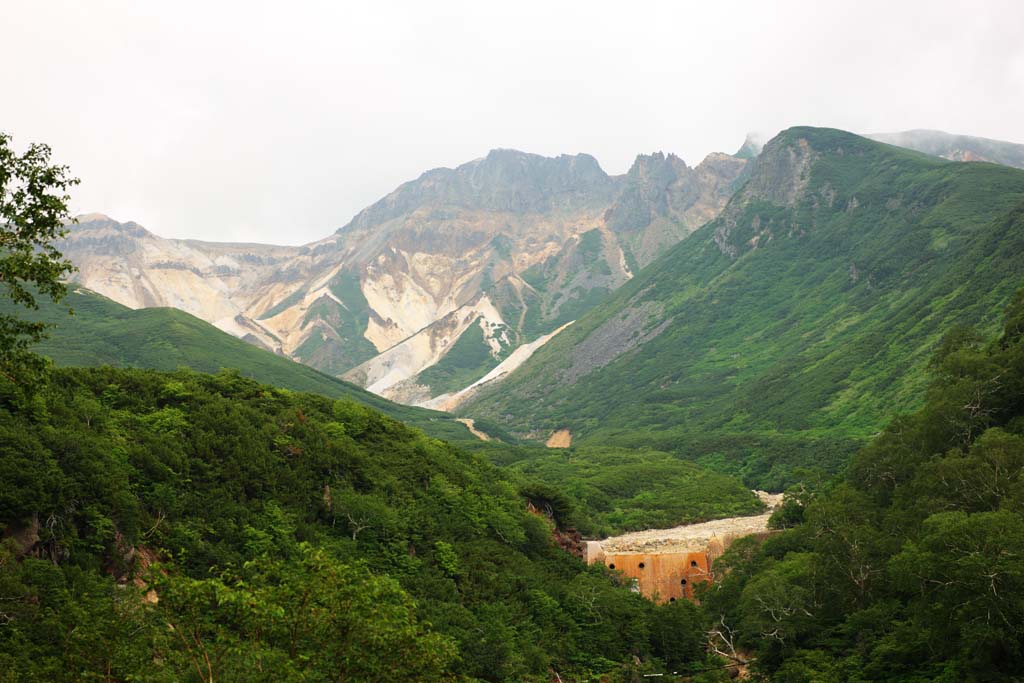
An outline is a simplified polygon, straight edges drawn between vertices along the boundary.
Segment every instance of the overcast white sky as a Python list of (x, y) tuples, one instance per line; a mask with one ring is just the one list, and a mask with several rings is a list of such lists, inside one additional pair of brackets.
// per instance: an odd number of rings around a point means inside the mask
[(736, 151), (748, 130), (773, 132), (797, 124), (832, 126), (862, 132), (931, 128), (1024, 142), (1024, 1), (687, 2), (425, 1), (228, 2), (179, 0), (3, 0), (0, 35), (0, 129), (14, 136), (16, 145), (46, 141), (81, 180), (72, 208), (140, 222), (161, 236), (297, 244), (325, 237), (364, 207), (428, 168), (457, 165), (503, 146), (543, 154), (591, 152), (609, 173), (625, 172), (637, 152), (673, 151), (694, 166), (710, 151)]

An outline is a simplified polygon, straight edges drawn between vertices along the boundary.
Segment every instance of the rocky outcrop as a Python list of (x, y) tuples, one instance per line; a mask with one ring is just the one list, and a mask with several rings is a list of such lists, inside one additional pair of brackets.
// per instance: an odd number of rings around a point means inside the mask
[(621, 315), (605, 321), (571, 351), (571, 362), (568, 367), (558, 371), (559, 383), (564, 386), (571, 386), (588, 374), (609, 364), (620, 356), (658, 336), (672, 323), (672, 318), (664, 316), (664, 308), (660, 303), (653, 301), (640, 301)]
[(569, 448), (572, 444), (572, 433), (567, 429), (561, 429), (553, 432), (544, 444), (548, 448)]
[(120, 223), (99, 213), (80, 216), (67, 237), (56, 245), (78, 268), (73, 278), (90, 289), (132, 308), (167, 307), (179, 308), (210, 322), (225, 331), (278, 351), (287, 352), (282, 341), (249, 314), (246, 292), (294, 257), (299, 249), (261, 245), (229, 245), (161, 239), (135, 223)]
[(748, 180), (721, 214), (713, 238), (715, 243), (722, 252), (734, 258), (747, 249), (772, 239), (774, 235), (769, 226), (759, 216), (755, 216), (752, 222), (755, 234), (736, 239), (735, 230), (747, 212), (760, 203), (787, 208), (794, 207), (803, 194), (811, 178), (811, 169), (821, 153), (812, 147), (807, 138), (795, 133), (791, 135), (779, 135), (766, 145), (759, 156), (753, 161)]
[(506, 327), (500, 315), (486, 295), (482, 295), (475, 301), (459, 308), (420, 331), (346, 373), (343, 378), (361, 385), (373, 392), (393, 399), (400, 398), (401, 394), (391, 391), (399, 384), (413, 378), (427, 368), (437, 363), (471, 325), (478, 325), (496, 365), (505, 349), (513, 344), (507, 333), (499, 331)]
[(719, 213), (733, 190), (733, 185), (746, 164), (745, 160), (725, 154), (711, 154), (696, 168), (690, 169), (677, 155), (657, 153), (639, 156), (623, 180), (623, 189), (605, 215), (606, 224), (625, 244), (636, 265), (643, 268), (666, 248), (678, 242)]

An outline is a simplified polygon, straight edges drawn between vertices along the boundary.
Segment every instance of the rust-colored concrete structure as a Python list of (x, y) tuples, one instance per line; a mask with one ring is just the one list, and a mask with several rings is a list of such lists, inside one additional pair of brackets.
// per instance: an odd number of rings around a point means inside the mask
[(653, 554), (634, 553), (606, 555), (605, 564), (610, 568), (622, 571), (627, 577), (634, 580), (637, 588), (642, 595), (661, 602), (672, 601), (683, 598), (693, 599), (693, 584), (710, 580), (708, 554), (701, 552), (687, 552), (689, 553)]
[(587, 543), (585, 560), (590, 564), (601, 561), (609, 568), (622, 572), (626, 577), (633, 580), (636, 590), (646, 597), (659, 602), (668, 602), (684, 598), (692, 600), (694, 596), (694, 585), (712, 580), (711, 564), (723, 552), (722, 543), (714, 543), (702, 550), (659, 552), (604, 552), (599, 542), (591, 541)]
[(633, 580), (635, 589), (644, 596), (659, 602), (668, 602), (684, 598), (693, 600), (695, 585), (715, 579), (711, 571), (714, 562), (734, 540), (747, 536), (764, 537), (771, 533), (767, 526), (771, 508), (781, 500), (781, 496), (766, 494), (769, 513), (747, 517), (726, 519), (663, 530), (652, 530), (632, 533), (602, 541), (586, 541), (583, 557), (588, 564), (600, 562)]

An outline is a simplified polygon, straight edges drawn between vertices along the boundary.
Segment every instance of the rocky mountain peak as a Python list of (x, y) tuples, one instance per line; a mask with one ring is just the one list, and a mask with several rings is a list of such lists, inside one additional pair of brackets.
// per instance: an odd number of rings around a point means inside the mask
[(603, 171), (595, 158), (587, 154), (546, 157), (510, 149), (494, 149), (485, 156), (453, 168), (439, 168), (428, 171), (415, 180), (408, 182), (358, 214), (350, 223), (337, 232), (344, 233), (371, 227), (427, 207), (437, 209), (463, 209), (515, 213), (535, 213), (597, 205), (610, 201), (615, 189), (615, 181)]
[[(752, 161), (747, 182), (730, 200), (718, 219), (713, 239), (721, 251), (733, 258), (750, 249), (756, 249), (782, 234), (791, 234), (796, 230), (791, 222), (787, 225), (775, 224), (781, 220), (784, 224), (791, 219), (782, 219), (758, 208), (758, 204), (769, 204), (781, 209), (792, 209), (804, 199), (816, 162), (823, 157), (850, 158), (878, 153), (880, 145), (859, 135), (835, 129), (803, 126), (790, 128), (781, 132), (766, 144), (760, 154)], [(830, 207), (835, 195), (834, 189), (826, 193), (822, 198)]]
[(108, 255), (123, 255), (131, 253), (139, 247), (138, 240), (154, 238), (153, 234), (137, 223), (133, 222), (121, 223), (102, 213), (89, 213), (76, 216), (75, 221), (68, 225), (68, 235), (59, 244), (59, 248), (66, 250), (72, 247), (77, 250), (86, 250), (93, 253)]
[(722, 252), (734, 258), (744, 251), (772, 238), (772, 232), (767, 229), (761, 230), (761, 220), (755, 216), (754, 223), (755, 236), (749, 239), (745, 230), (737, 231), (737, 226), (743, 222), (743, 215), (753, 202), (765, 202), (781, 207), (792, 207), (798, 202), (810, 181), (813, 164), (825, 152), (834, 150), (846, 140), (851, 149), (857, 146), (857, 136), (843, 132), (805, 127), (796, 127), (783, 131), (769, 141), (752, 161), (748, 179), (740, 191), (735, 194), (722, 212), (713, 236), (714, 241)]
[(584, 154), (548, 157), (507, 149), (495, 149), (484, 158), (458, 167), (455, 171), (457, 181), (464, 181), (488, 207), (516, 211), (531, 211), (546, 210), (550, 201), (558, 202), (561, 195), (578, 195), (609, 190), (612, 185), (610, 177), (602, 170), (594, 157)]
[(87, 213), (76, 216), (73, 223), (68, 226), (72, 233), (95, 232), (104, 230), (119, 234), (140, 238), (153, 237), (153, 234), (137, 223), (132, 221), (122, 223), (102, 213)]
[(790, 128), (779, 133), (766, 144), (757, 158), (752, 161), (748, 181), (742, 190), (733, 197), (729, 205), (737, 205), (753, 199), (759, 199), (781, 206), (793, 206), (810, 180), (811, 167), (817, 159), (826, 154), (851, 155), (862, 154), (877, 147), (871, 141), (855, 134), (835, 129), (802, 126)]
[(759, 155), (753, 162), (750, 178), (741, 195), (745, 200), (760, 199), (784, 206), (792, 206), (810, 178), (810, 167), (818, 155), (809, 138), (801, 135), (794, 129), (781, 133), (766, 144)]
[(683, 174), (690, 170), (683, 160), (673, 153), (666, 154), (660, 151), (650, 154), (641, 154), (637, 156), (627, 174), (627, 178), (631, 181), (647, 182), (665, 187)]

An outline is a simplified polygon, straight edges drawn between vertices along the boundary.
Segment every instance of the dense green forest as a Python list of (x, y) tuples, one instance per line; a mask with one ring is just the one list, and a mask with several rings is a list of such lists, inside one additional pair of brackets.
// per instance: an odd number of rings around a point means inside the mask
[(620, 585), (603, 567), (589, 568), (554, 545), (552, 520), (527, 511), (528, 497), (481, 456), (467, 453), (351, 401), (273, 388), (228, 371), (216, 374), (105, 368), (52, 370), (31, 399), (7, 386), (0, 413), (0, 534), (0, 680), (7, 681), (335, 681), (548, 681), (557, 673), (566, 681), (629, 679), (637, 671), (706, 666), (699, 612), (693, 604), (654, 605)]
[(485, 454), (490, 461), (501, 466), (508, 474), (517, 476), (525, 490), (549, 491), (572, 513), (565, 515), (566, 523), (591, 538), (602, 538), (623, 532), (652, 528), (662, 528), (726, 517), (756, 514), (764, 507), (759, 499), (736, 478), (703, 468), (667, 453), (649, 450), (592, 447), (556, 449), (524, 445), (507, 446), (491, 443), (466, 446)]
[(963, 323), (994, 333), (1003, 310), (1024, 276), (1024, 171), (992, 164), (949, 162), (835, 130), (803, 127), (786, 130), (766, 145), (745, 183), (719, 217), (674, 247), (537, 352), (511, 376), (459, 409), (470, 417), (487, 419), (519, 435), (568, 428), (574, 433), (574, 444), (648, 448), (668, 452), (742, 477), (749, 486), (774, 489), (799, 480), (798, 469), (813, 466), (836, 472), (895, 413), (917, 409), (923, 396), (929, 356), (947, 329)]
[[(842, 479), (793, 486), (773, 522), (785, 531), (762, 543), (739, 541), (714, 566), (718, 582), (702, 592), (700, 604), (655, 605), (634, 594), (601, 567), (587, 568), (552, 542), (557, 524), (579, 515), (568, 498), (518, 479), (545, 469), (564, 470), (575, 456), (568, 451), (527, 458), (512, 478), (476, 454), (446, 444), (355, 402), (273, 388), (226, 370), (216, 375), (113, 368), (53, 369), (31, 397), (7, 385), (0, 399), (0, 521), (4, 538), (0, 558), (0, 681), (121, 680), (339, 680), (501, 681), (634, 679), (646, 672), (683, 671), (707, 682), (725, 677), (720, 655), (744, 661), (773, 683), (840, 681), (1004, 681), (1024, 674), (1024, 291), (1006, 314), (1004, 332), (992, 342), (965, 326), (947, 332), (930, 364), (931, 381), (922, 410), (896, 419), (854, 458)], [(600, 492), (603, 478), (629, 477), (614, 450), (591, 454), (609, 468), (581, 466), (580, 490)], [(526, 503), (554, 504), (552, 518), (527, 512)], [(649, 464), (671, 460), (651, 451)], [(514, 450), (505, 465), (517, 470)]]
[(794, 527), (760, 545), (749, 541), (738, 543), (716, 564), (716, 573), (724, 578), (701, 597), (706, 618), (720, 635), (715, 638), (721, 649), (753, 654), (758, 669), (774, 683), (885, 681), (914, 682), (1008, 681), (1024, 679), (1024, 315), (1024, 289), (1010, 306), (1002, 335), (989, 343), (970, 327), (949, 330), (931, 362), (932, 379), (925, 404), (918, 412), (893, 419), (881, 434), (855, 456), (845, 477), (823, 486), (796, 486), (773, 519), (779, 527)]

